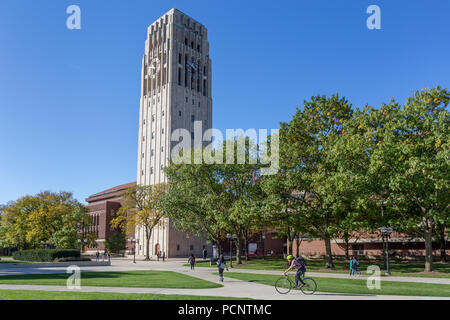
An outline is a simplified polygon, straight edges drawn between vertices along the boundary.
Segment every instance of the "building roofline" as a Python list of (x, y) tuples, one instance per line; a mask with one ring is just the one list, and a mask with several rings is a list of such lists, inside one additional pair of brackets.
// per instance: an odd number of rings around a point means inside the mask
[(89, 202), (90, 199), (98, 197), (103, 196), (110, 194), (127, 189), (136, 185), (136, 182), (130, 182), (132, 183), (128, 183), (116, 186), (102, 191), (95, 194), (91, 195), (87, 198), (86, 197), (86, 202)]

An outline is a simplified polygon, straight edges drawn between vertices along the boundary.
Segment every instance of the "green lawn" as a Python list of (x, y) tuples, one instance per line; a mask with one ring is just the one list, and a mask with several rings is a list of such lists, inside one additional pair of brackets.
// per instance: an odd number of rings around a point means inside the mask
[(47, 291), (21, 290), (0, 290), (0, 300), (249, 300), (245, 299), (224, 297), (181, 295), (144, 294), (130, 294), (114, 293), (92, 292), (69, 292)]
[[(408, 262), (410, 263), (390, 263), (390, 269), (392, 276), (432, 277), (441, 278), (450, 278), (450, 263), (434, 263), (434, 272), (428, 273), (424, 273), (424, 263)], [(236, 269), (272, 270), (285, 270), (287, 267), (287, 261), (279, 258), (267, 258), (264, 260), (260, 258), (254, 258), (247, 262), (243, 261), (243, 264), (237, 265), (233, 260), (233, 268)], [(335, 269), (332, 270), (324, 268), (325, 264), (325, 261), (309, 260), (307, 262), (307, 270), (311, 272), (342, 273), (348, 273), (349, 269), (348, 262), (344, 261), (334, 261)], [(378, 265), (383, 272), (383, 262), (360, 262), (360, 269), (363, 273), (369, 265)], [(200, 262), (196, 264), (199, 267), (210, 267), (210, 262)], [(217, 266), (213, 263), (212, 267), (217, 268)]]
[[(446, 297), (450, 297), (450, 285), (404, 282), (382, 281), (380, 290), (369, 290), (366, 285), (366, 280), (360, 280), (356, 278), (352, 279), (346, 279), (324, 278), (312, 277), (316, 280), (318, 287), (317, 292), (360, 294), (387, 295), (416, 296), (425, 296)], [(281, 275), (255, 274), (230, 272), (225, 274), (226, 277), (273, 286), (275, 282)]]
[[(81, 286), (118, 287), (164, 288), (198, 289), (223, 287), (221, 285), (208, 281), (178, 273), (169, 271), (126, 271), (122, 272), (81, 272)], [(58, 285), (65, 286), (67, 278), (71, 275), (65, 274), (40, 274), (12, 275), (0, 276), (0, 284), (19, 284), (42, 285)]]

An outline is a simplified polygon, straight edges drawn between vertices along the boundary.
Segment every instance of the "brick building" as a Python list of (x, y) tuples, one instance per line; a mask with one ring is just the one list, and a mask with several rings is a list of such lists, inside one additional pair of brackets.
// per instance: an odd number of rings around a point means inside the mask
[[(287, 248), (286, 238), (279, 238), (274, 231), (270, 230), (265, 230), (261, 232), (254, 234), (248, 241), (248, 246), (249, 256), (260, 256), (264, 255), (269, 256), (281, 256), (287, 252), (286, 246)], [(224, 255), (229, 255), (230, 249), (230, 240), (223, 240), (221, 243), (221, 250)], [(233, 255), (237, 254), (236, 253), (236, 247), (235, 243), (232, 243)]]
[[(417, 238), (412, 238), (405, 234), (393, 232), (390, 237), (388, 242), (389, 254), (392, 256), (402, 257), (425, 256), (425, 244), (423, 239)], [(383, 242), (380, 234), (356, 233), (348, 240), (349, 255), (357, 255), (371, 257), (381, 256), (383, 251)], [(309, 239), (306, 237), (300, 241), (299, 252), (301, 254), (313, 256), (318, 256), (325, 255), (325, 245), (323, 240), (317, 239)], [(331, 246), (332, 254), (338, 256), (345, 256), (346, 244), (343, 239), (331, 239)], [(437, 242), (433, 242), (433, 253), (435, 257), (440, 257), (440, 252), (441, 244)], [(293, 253), (296, 254), (297, 250), (297, 244), (295, 240), (293, 243)], [(448, 247), (449, 243), (448, 238), (446, 242)]]
[[(123, 200), (121, 194), (128, 188), (135, 186), (135, 182), (121, 185), (100, 192), (90, 196), (85, 200), (88, 204), (89, 212), (93, 222), (92, 226), (85, 230), (85, 232), (95, 232), (97, 235), (97, 248), (86, 248), (86, 251), (104, 250), (104, 241), (108, 238), (119, 231), (114, 229), (110, 225), (110, 221), (120, 207)], [(133, 244), (127, 242), (126, 250), (133, 250)], [(131, 234), (132, 235), (127, 235), (127, 239), (135, 235)]]

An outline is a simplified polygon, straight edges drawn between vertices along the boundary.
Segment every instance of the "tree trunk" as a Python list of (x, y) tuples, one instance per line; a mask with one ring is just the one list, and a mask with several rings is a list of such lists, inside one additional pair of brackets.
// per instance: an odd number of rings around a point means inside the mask
[(216, 244), (218, 257), (219, 259), (222, 253), (221, 251), (220, 240), (216, 242)]
[[(238, 264), (242, 264), (241, 254), (242, 244), (242, 240), (243, 239), (239, 238), (237, 239), (236, 240), (236, 263)], [(231, 251), (232, 253), (232, 250)]]
[(347, 232), (344, 233), (345, 250), (345, 256), (346, 260), (349, 260), (350, 259), (349, 254), (349, 236)]
[(288, 239), (288, 253), (287, 253), (288, 255), (293, 253), (293, 243), (292, 239)]
[(331, 244), (331, 240), (327, 232), (324, 237), (326, 252), (326, 268), (334, 268), (334, 266), (332, 258)]
[(445, 235), (441, 240), (440, 254), (441, 258), (441, 262), (447, 262), (446, 251), (446, 242)]
[(440, 258), (441, 262), (447, 262), (446, 251), (446, 244), (445, 231), (445, 227), (441, 227), (440, 234)]
[(245, 249), (244, 247), (245, 253), (245, 260), (247, 261), (249, 260), (248, 249), (248, 231), (246, 230), (244, 234), (244, 243)]
[(432, 233), (431, 226), (427, 226), (424, 228), (426, 228), (424, 236), (425, 244), (425, 272), (431, 272), (433, 269), (433, 265), (432, 267), (433, 261), (432, 238)]
[(151, 229), (150, 231), (147, 227), (146, 229), (146, 255), (145, 260), (150, 260), (150, 256), (149, 254), (150, 250), (149, 246), (151, 234)]
[(298, 235), (296, 238), (296, 257), (299, 257), (299, 253), (300, 241)]

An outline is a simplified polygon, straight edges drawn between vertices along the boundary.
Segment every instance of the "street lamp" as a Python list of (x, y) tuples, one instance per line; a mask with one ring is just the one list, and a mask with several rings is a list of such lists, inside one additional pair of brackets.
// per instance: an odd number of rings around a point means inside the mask
[(393, 229), (388, 227), (381, 227), (379, 229), (382, 235), (382, 237), (383, 245), (386, 240), (386, 274), (388, 275), (390, 274), (389, 269), (389, 254), (388, 243), (390, 236), (391, 232), (392, 234)]
[(237, 235), (235, 234), (231, 235), (230, 233), (227, 233), (226, 236), (227, 239), (229, 239), (230, 253), (230, 268), (232, 268), (232, 241), (236, 239), (237, 239)]
[(136, 242), (137, 244), (139, 243), (139, 239), (136, 239), (132, 237), (128, 239), (130, 242), (134, 244), (133, 249), (133, 263), (136, 263), (135, 257), (136, 255)]
[(261, 236), (263, 255), (263, 260), (265, 260), (265, 240), (266, 236), (261, 232)]

